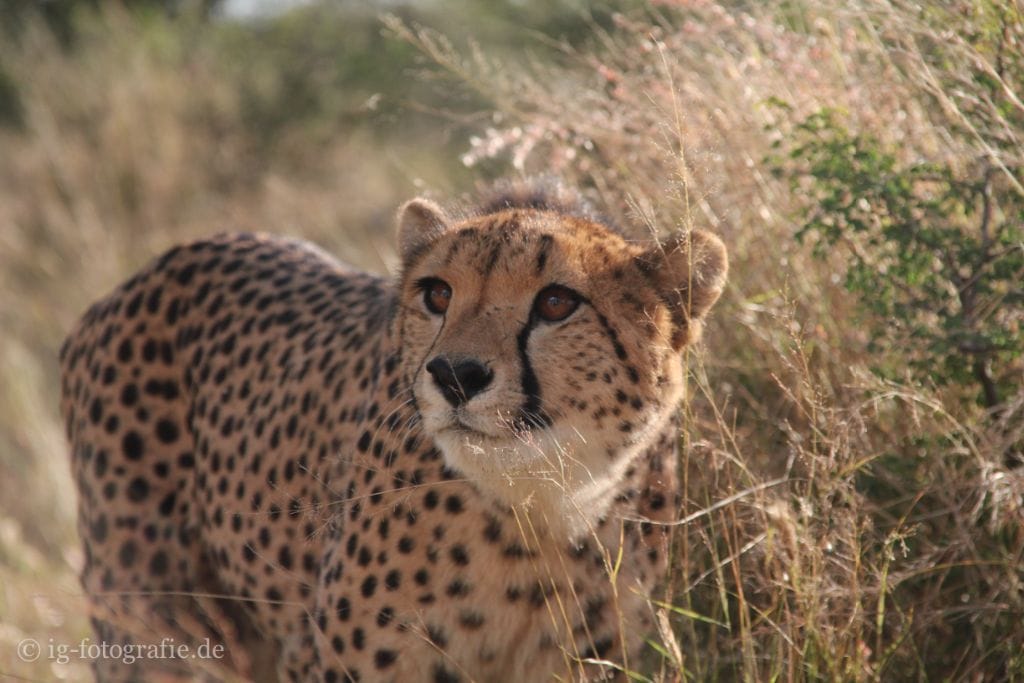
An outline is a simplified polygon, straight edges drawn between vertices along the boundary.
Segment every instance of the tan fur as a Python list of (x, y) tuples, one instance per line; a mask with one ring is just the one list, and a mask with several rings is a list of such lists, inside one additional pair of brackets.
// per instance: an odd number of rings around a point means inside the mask
[[(666, 567), (665, 533), (636, 519), (668, 520), (675, 502), (676, 411), (685, 370), (680, 353), (724, 285), (726, 257), (720, 241), (705, 232), (671, 238), (664, 249), (640, 247), (591, 219), (538, 208), (510, 208), (456, 222), (427, 200), (413, 200), (399, 214), (399, 240), (404, 266), (396, 284), (350, 271), (309, 246), (272, 237), (231, 235), (181, 247), (167, 254), (90, 310), (62, 350), (64, 411), (80, 495), (79, 524), (87, 557), (82, 579), (96, 612), (97, 638), (133, 643), (211, 639), (235, 650), (206, 672), (215, 679), (231, 668), (256, 677), (261, 654), (279, 650), (278, 673), (283, 680), (514, 681), (615, 678), (615, 671), (592, 660), (626, 661), (649, 625), (646, 599)], [(446, 400), (426, 364), (438, 357), (478, 363), (492, 374), (486, 387), (458, 405)], [(157, 674), (191, 675), (195, 662), (99, 662), (95, 670), (103, 680), (148, 679)], [(565, 320), (547, 323), (532, 311), (539, 292), (554, 283), (577, 291), (584, 300)], [(440, 316), (425, 306), (422, 284), (436, 279), (451, 287), (450, 305)], [(622, 553), (614, 586), (608, 567)]]

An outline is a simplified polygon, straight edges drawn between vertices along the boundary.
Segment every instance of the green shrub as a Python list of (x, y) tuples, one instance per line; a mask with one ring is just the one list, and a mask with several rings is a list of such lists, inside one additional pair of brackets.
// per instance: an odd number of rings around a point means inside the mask
[(873, 350), (885, 352), (890, 364), (878, 368), (884, 373), (895, 372), (904, 358), (916, 377), (939, 385), (977, 383), (983, 405), (992, 409), (1021, 387), (1021, 376), (1013, 361), (1021, 357), (1024, 341), (1020, 312), (1024, 297), (1024, 193), (1003, 174), (1019, 174), (1021, 168), (999, 169), (992, 160), (982, 158), (959, 169), (948, 163), (924, 161), (905, 162), (873, 136), (849, 132), (834, 110), (822, 109), (798, 122), (788, 159), (775, 165), (806, 198), (798, 239), (814, 239), (814, 253), (825, 258), (838, 248), (846, 262), (845, 285), (874, 316), (867, 318)]

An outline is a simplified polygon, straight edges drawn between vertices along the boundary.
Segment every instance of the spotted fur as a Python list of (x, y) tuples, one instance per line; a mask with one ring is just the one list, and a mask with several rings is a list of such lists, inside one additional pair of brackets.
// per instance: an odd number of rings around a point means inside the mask
[[(227, 658), (197, 671), (214, 680), (235, 674), (260, 680), (481, 681), (607, 680), (636, 653), (648, 624), (648, 596), (666, 570), (666, 536), (655, 522), (669, 519), (677, 493), (674, 466), (684, 368), (681, 353), (725, 283), (725, 252), (717, 238), (700, 232), (675, 237), (662, 246), (635, 246), (588, 214), (569, 212), (535, 197), (529, 202), (508, 200), (457, 222), (427, 200), (412, 200), (399, 214), (402, 273), (393, 281), (353, 271), (306, 243), (259, 235), (224, 235), (173, 249), (91, 308), (62, 349), (63, 407), (79, 496), (79, 528), (86, 556), (81, 580), (92, 605), (96, 637), (110, 643), (211, 642), (226, 644)], [(188, 679), (197, 674), (196, 661), (96, 661), (101, 680)], [(538, 295), (556, 284), (578, 301), (564, 321), (539, 318)], [(423, 283), (441, 282), (450, 289), (442, 315), (426, 304)]]

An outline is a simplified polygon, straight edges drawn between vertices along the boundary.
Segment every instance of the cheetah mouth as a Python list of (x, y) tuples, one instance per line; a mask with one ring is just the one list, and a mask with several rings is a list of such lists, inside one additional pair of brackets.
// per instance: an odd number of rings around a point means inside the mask
[(464, 409), (452, 409), (440, 414), (435, 429), (436, 434), (467, 441), (478, 446), (501, 447), (517, 442), (531, 443), (550, 426), (546, 423), (539, 424), (530, 421), (518, 414), (509, 415), (499, 414), (493, 420)]
[(468, 436), (477, 438), (492, 439), (498, 438), (493, 435), (471, 426), (461, 419), (455, 416), (450, 423), (438, 431), (447, 431), (452, 432), (458, 435)]
[(474, 419), (474, 416), (461, 414), (453, 411), (448, 417), (445, 424), (439, 428), (436, 432), (465, 439), (478, 444), (487, 444), (496, 445), (506, 443), (514, 438), (514, 432), (506, 432), (500, 429), (496, 430), (487, 425), (480, 425), (478, 419)]
[(516, 445), (526, 445), (535, 444), (540, 431), (533, 429), (523, 429), (519, 424), (511, 424), (500, 429), (495, 433), (494, 431), (481, 429), (457, 417), (453, 417), (450, 423), (438, 430), (438, 433), (457, 438), (463, 441), (478, 447), (500, 448)]

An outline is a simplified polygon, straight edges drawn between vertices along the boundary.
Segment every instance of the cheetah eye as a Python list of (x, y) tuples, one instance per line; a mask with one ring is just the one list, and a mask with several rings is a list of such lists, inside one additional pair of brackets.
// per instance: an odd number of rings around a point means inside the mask
[(434, 278), (426, 278), (418, 282), (418, 286), (423, 292), (425, 305), (430, 312), (439, 315), (445, 313), (450, 303), (452, 295), (452, 290), (450, 286), (442, 280)]
[(550, 322), (562, 321), (575, 311), (581, 301), (578, 294), (568, 288), (558, 285), (551, 285), (540, 292), (535, 301), (534, 310), (541, 319)]

